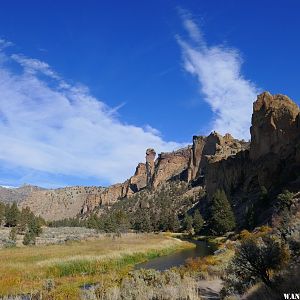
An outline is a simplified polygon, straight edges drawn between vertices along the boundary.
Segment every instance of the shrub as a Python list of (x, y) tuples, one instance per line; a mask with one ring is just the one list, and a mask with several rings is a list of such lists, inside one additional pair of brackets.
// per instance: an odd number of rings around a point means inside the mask
[(272, 275), (286, 265), (289, 259), (289, 252), (285, 245), (281, 243), (281, 241), (277, 240), (270, 236), (255, 237), (255, 235), (242, 240), (236, 251), (235, 255), (229, 265), (226, 271), (225, 288), (229, 293), (242, 293), (249, 287), (255, 283), (261, 281), (267, 286), (273, 288)]
[(200, 299), (197, 288), (197, 284), (193, 278), (186, 276), (181, 277), (178, 273), (168, 270), (170, 271), (161, 272), (153, 270), (138, 270), (140, 271), (135, 271), (129, 274), (129, 276), (123, 279), (120, 285), (109, 285), (106, 283), (101, 284), (96, 290), (97, 299), (116, 299), (137, 300), (135, 299), (144, 300), (162, 299), (171, 300), (185, 300), (192, 299), (196, 300)]
[(279, 211), (284, 211), (285, 209), (289, 210), (293, 202), (293, 196), (295, 195), (287, 190), (285, 190), (285, 191), (277, 196), (277, 199), (276, 206)]

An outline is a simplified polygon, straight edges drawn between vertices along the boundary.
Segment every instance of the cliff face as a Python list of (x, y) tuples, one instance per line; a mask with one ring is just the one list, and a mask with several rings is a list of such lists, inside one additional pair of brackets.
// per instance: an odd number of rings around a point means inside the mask
[(155, 163), (155, 167), (150, 186), (154, 189), (162, 183), (174, 179), (184, 179), (184, 172), (187, 168), (191, 157), (191, 151), (190, 147), (186, 147), (170, 153), (160, 153)]
[(243, 141), (235, 140), (230, 134), (226, 134), (223, 136), (213, 131), (209, 136), (205, 137), (201, 136), (194, 136), (190, 162), (188, 168), (187, 173), (188, 175), (187, 180), (188, 182), (196, 180), (202, 177), (206, 177), (207, 169), (208, 165), (213, 162), (219, 161), (235, 155), (239, 152), (248, 148), (248, 143)]
[(74, 217), (80, 212), (86, 200), (89, 199), (98, 198), (104, 189), (97, 187), (81, 187), (77, 186), (75, 187), (68, 187), (59, 189), (49, 190), (35, 190), (27, 196), (27, 198), (18, 205), (21, 207), (29, 207), (36, 215), (40, 215), (47, 220), (57, 220), (65, 218)]
[(299, 137), (299, 107), (290, 99), (284, 95), (276, 95), (272, 96), (270, 93), (266, 92), (260, 95), (259, 95), (253, 106), (252, 125), (250, 130), (251, 136), (250, 159), (255, 160), (269, 153), (273, 153), (278, 154), (283, 157), (287, 154), (284, 148), (289, 147), (294, 143), (295, 139)]
[(299, 107), (291, 100), (287, 96), (279, 95), (272, 95), (268, 93), (264, 93), (259, 95), (253, 106), (250, 149), (241, 151), (236, 155), (229, 158), (217, 161), (213, 161), (208, 164), (205, 181), (208, 198), (211, 198), (217, 189), (224, 189), (227, 194), (230, 198), (236, 211), (243, 210), (249, 202), (258, 204), (261, 187), (265, 187), (271, 195), (275, 195), (283, 189), (286, 188), (292, 191), (298, 191), (300, 188), (300, 152)]

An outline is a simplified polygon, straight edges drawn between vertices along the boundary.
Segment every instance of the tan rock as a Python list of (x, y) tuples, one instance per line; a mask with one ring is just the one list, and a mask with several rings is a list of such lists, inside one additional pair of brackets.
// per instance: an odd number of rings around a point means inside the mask
[(155, 161), (156, 153), (154, 149), (150, 148), (146, 150), (146, 164), (147, 182), (147, 186), (151, 186), (153, 174), (154, 174), (155, 165)]
[(180, 175), (187, 169), (189, 164), (191, 153), (191, 147), (186, 147), (188, 148), (183, 148), (173, 152), (167, 153), (160, 153), (155, 164), (155, 169), (152, 180), (152, 188), (156, 188), (160, 184), (169, 180), (175, 177), (179, 179)]
[(250, 131), (251, 133), (251, 138), (250, 157), (253, 161), (269, 153), (280, 153), (284, 154), (283, 148), (294, 143), (295, 138), (299, 136), (299, 106), (286, 96), (284, 95), (272, 95), (268, 92), (265, 92), (259, 95), (253, 105), (252, 124)]

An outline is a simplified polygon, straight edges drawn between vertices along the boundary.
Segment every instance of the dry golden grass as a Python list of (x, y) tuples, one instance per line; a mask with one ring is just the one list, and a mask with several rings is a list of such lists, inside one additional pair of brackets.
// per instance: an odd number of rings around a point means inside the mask
[(128, 234), (118, 238), (108, 237), (108, 236), (95, 240), (77, 242), (61, 245), (39, 246), (5, 249), (0, 250), (1, 263), (0, 266), (0, 295), (10, 295), (36, 292), (41, 290), (46, 279), (51, 278), (55, 281), (56, 288), (53, 295), (55, 299), (62, 298), (69, 294), (70, 299), (75, 299), (81, 285), (88, 283), (97, 282), (105, 277), (110, 277), (114, 280), (118, 280), (127, 273), (130, 267), (134, 264), (156, 256), (162, 255), (180, 248), (189, 247), (192, 245), (167, 236), (150, 234)]

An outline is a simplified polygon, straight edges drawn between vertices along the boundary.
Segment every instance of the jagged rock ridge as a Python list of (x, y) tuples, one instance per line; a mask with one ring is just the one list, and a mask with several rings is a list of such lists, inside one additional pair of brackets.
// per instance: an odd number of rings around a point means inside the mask
[[(298, 177), (300, 156), (299, 137), (299, 107), (285, 95), (273, 95), (266, 92), (258, 96), (253, 106), (252, 125), (250, 130), (251, 134), (251, 143), (234, 139), (229, 133), (223, 136), (213, 131), (209, 136), (194, 136), (192, 145), (169, 153), (161, 153), (155, 160), (156, 154), (155, 150), (150, 148), (146, 150), (145, 163), (138, 164), (134, 175), (123, 183), (113, 185), (107, 188), (91, 187), (73, 187), (55, 190), (34, 191), (22, 200), (21, 206), (29, 206), (33, 211), (49, 220), (73, 217), (79, 214), (87, 214), (97, 209), (110, 206), (120, 199), (125, 199), (146, 188), (155, 189), (164, 182), (178, 180), (188, 182), (191, 187), (199, 186), (207, 190), (208, 200), (217, 189), (222, 189), (235, 201), (243, 194), (248, 195), (249, 199), (256, 199), (259, 187), (264, 186), (269, 189), (274, 189), (274, 185), (278, 187), (286, 186), (298, 188), (300, 180)], [(243, 205), (235, 204), (239, 209), (244, 210)]]

